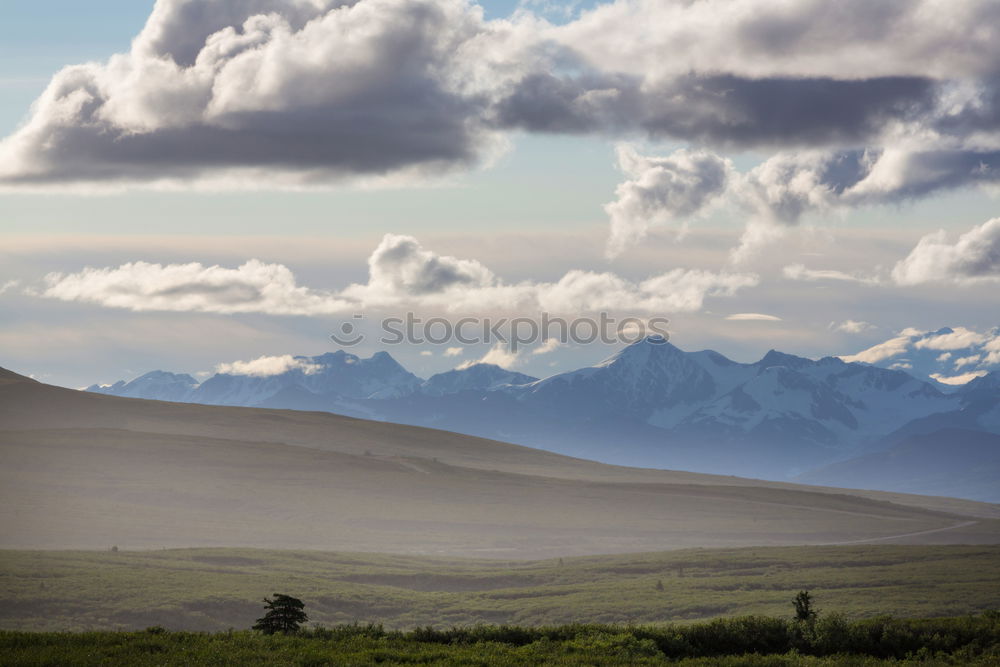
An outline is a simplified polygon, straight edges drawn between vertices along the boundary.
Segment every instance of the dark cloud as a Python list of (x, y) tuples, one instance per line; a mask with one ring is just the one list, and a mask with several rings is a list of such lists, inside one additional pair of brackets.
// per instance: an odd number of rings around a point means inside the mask
[[(891, 144), (906, 143), (913, 167), (929, 173), (896, 189), (903, 197), (993, 178), (1000, 116), (1000, 50), (983, 29), (998, 13), (995, 2), (968, 0), (945, 12), (930, 0), (896, 3), (747, 0), (703, 0), (696, 3), (612, 2), (559, 28), (526, 18), (486, 22), (477, 6), (455, 0), (160, 0), (129, 53), (113, 57), (108, 63), (73, 66), (56, 75), (27, 124), (0, 145), (0, 182), (10, 185), (177, 180), (281, 186), (324, 184), (351, 176), (422, 175), (478, 163), (501, 148), (504, 132), (638, 134), (719, 148), (780, 150), (805, 149), (874, 156)], [(869, 165), (832, 157), (814, 177), (818, 186), (846, 198)]]

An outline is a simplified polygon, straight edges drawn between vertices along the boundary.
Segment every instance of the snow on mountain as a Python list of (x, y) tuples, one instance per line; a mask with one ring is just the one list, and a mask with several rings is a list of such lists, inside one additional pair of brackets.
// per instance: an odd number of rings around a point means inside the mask
[(342, 351), (311, 357), (286, 357), (231, 364), (198, 386), (191, 377), (155, 372), (136, 380), (93, 389), (103, 393), (206, 403), (327, 411), (394, 422), (431, 426), (612, 462), (782, 479), (822, 465), (887, 449), (904, 437), (946, 429), (1000, 433), (1000, 372), (989, 373), (953, 391), (900, 370), (830, 357), (814, 360), (772, 350), (756, 363), (737, 363), (714, 351), (685, 352), (665, 340), (651, 337), (627, 346), (599, 364), (539, 380), (489, 364), (478, 364), (438, 374), (423, 382), (382, 351), (365, 360)]
[(92, 385), (87, 391), (127, 397), (179, 402), (187, 402), (190, 396), (198, 384), (194, 378), (186, 374), (178, 374), (162, 371), (151, 371), (129, 382), (119, 381), (111, 385)]
[(545, 406), (558, 411), (572, 411), (589, 418), (612, 415), (618, 418), (629, 416), (645, 419), (656, 409), (677, 405), (693, 405), (714, 395), (715, 384), (710, 374), (684, 352), (662, 338), (650, 337), (626, 347), (611, 357), (594, 366), (556, 375), (523, 387), (518, 399), (536, 406)]
[(493, 391), (504, 387), (524, 385), (538, 381), (538, 378), (507, 370), (495, 364), (483, 363), (476, 363), (457, 369), (437, 374), (430, 378), (421, 385), (421, 393), (430, 396), (441, 396), (468, 391)]
[[(341, 351), (311, 357), (293, 357), (297, 363), (281, 365), (288, 370), (271, 374), (256, 372), (238, 373), (231, 369), (242, 367), (234, 363), (226, 366), (228, 372), (217, 373), (199, 385), (190, 376), (154, 371), (128, 383), (119, 382), (109, 387), (90, 387), (88, 391), (143, 398), (221, 405), (256, 406), (287, 390), (294, 388), (315, 396), (360, 399), (380, 399), (407, 396), (419, 390), (422, 380), (405, 369), (386, 352), (379, 352), (367, 359)], [(163, 386), (171, 389), (169, 399)]]

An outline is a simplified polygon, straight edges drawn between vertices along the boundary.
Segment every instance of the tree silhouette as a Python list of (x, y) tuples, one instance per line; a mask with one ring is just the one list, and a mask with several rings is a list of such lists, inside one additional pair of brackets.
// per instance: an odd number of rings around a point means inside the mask
[(802, 590), (796, 596), (793, 601), (795, 612), (795, 619), (798, 621), (811, 621), (817, 616), (817, 612), (812, 608), (812, 598), (808, 591)]
[(304, 610), (304, 603), (299, 599), (286, 595), (275, 593), (272, 599), (264, 599), (266, 613), (262, 618), (258, 619), (253, 627), (254, 630), (259, 630), (268, 635), (278, 633), (290, 634), (298, 631), (301, 624), (308, 621), (308, 617)]

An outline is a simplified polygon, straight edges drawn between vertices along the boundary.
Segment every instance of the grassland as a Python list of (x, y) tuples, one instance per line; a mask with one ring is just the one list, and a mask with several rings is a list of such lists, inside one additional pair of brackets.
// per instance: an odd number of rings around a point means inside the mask
[(883, 617), (853, 622), (833, 613), (807, 623), (767, 617), (743, 617), (683, 626), (619, 626), (579, 625), (539, 628), (496, 626), (445, 630), (419, 629), (406, 633), (388, 632), (377, 626), (343, 626), (302, 632), (291, 636), (266, 636), (251, 632), (199, 633), (170, 633), (154, 627), (145, 632), (33, 633), (0, 632), (0, 652), (6, 665), (276, 665), (318, 666), (323, 665), (654, 665), (658, 664), (743, 666), (820, 665), (995, 665), (1000, 658), (1000, 614), (989, 612), (979, 616), (920, 620)]
[(787, 616), (795, 591), (810, 589), (820, 610), (860, 618), (883, 614), (911, 617), (960, 615), (995, 608), (1000, 602), (1000, 546), (855, 546), (829, 547), (777, 547), (713, 550), (701, 549), (639, 554), (524, 561), (479, 560), (348, 553), (238, 549), (197, 549), (130, 552), (0, 551), (0, 628), (30, 630), (126, 630), (158, 625), (174, 630), (218, 630), (248, 628), (261, 611), (260, 599), (276, 591), (302, 597), (312, 620), (323, 625), (376, 622), (391, 628), (466, 626), (476, 624), (513, 624), (532, 626), (572, 623), (663, 623), (750, 614)]

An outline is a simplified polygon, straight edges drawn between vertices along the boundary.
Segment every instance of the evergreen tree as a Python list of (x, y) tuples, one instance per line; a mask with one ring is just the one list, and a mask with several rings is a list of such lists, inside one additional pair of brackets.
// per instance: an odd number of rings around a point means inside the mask
[(795, 619), (798, 621), (810, 621), (816, 618), (817, 613), (812, 606), (812, 598), (808, 591), (802, 590), (796, 596), (793, 601), (795, 612)]
[(273, 599), (264, 599), (266, 612), (264, 616), (257, 620), (252, 629), (271, 635), (279, 632), (289, 634), (299, 631), (301, 624), (308, 621), (308, 617), (304, 610), (304, 603), (299, 599), (286, 595), (275, 593)]

